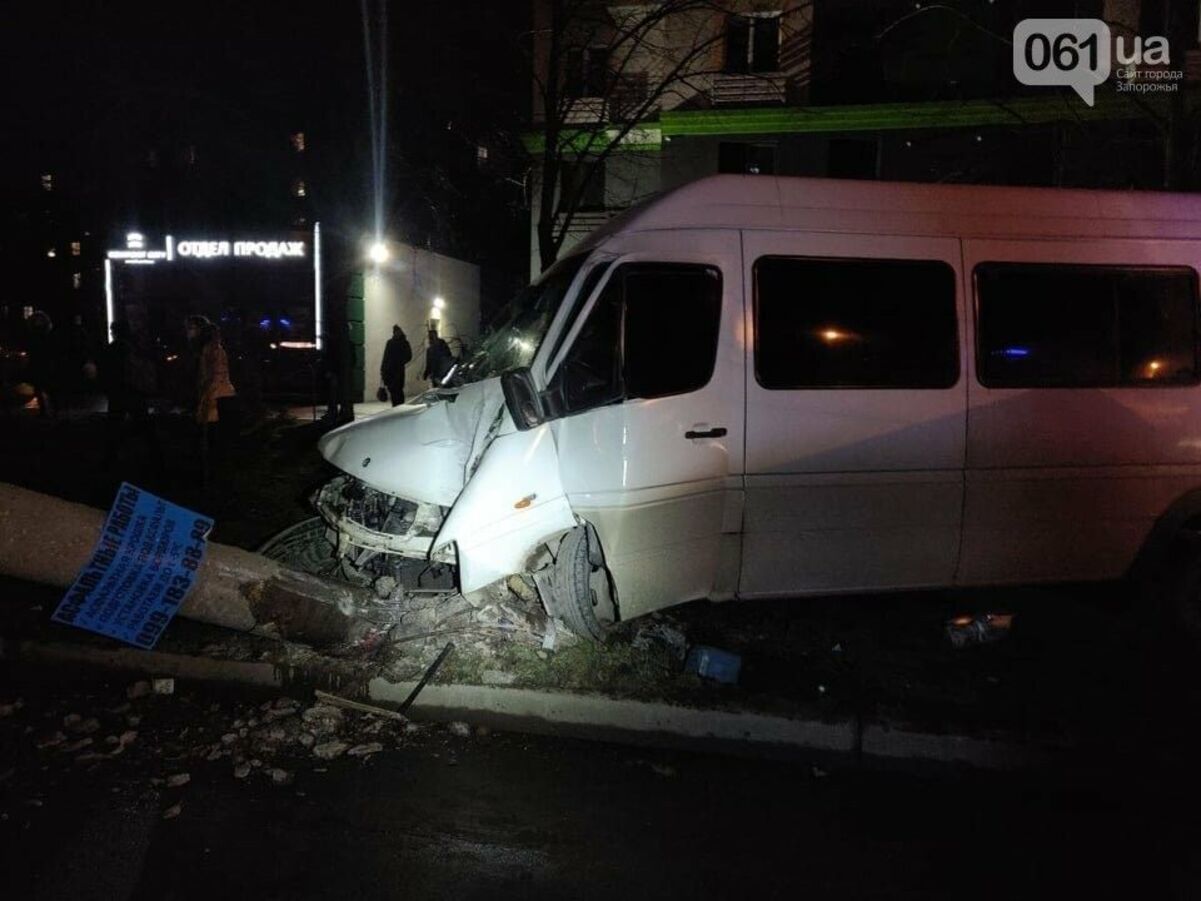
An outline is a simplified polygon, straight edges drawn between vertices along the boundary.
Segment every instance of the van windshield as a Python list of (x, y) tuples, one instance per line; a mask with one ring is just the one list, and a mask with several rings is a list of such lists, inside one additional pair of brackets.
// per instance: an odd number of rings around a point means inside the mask
[(583, 264), (586, 253), (560, 260), (534, 284), (526, 288), (501, 310), (486, 329), (475, 350), (454, 371), (449, 380), (451, 384), (460, 385), (497, 376), (530, 364), (567, 292)]

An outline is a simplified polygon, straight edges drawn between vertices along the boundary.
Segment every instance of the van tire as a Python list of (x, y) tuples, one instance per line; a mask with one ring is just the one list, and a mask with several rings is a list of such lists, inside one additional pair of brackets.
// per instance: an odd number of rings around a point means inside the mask
[(1161, 578), (1153, 581), (1150, 587), (1158, 596), (1151, 604), (1162, 623), (1170, 632), (1170, 637), (1184, 640), (1194, 647), (1201, 646), (1201, 533), (1186, 529), (1177, 533), (1166, 550)]
[(606, 637), (609, 627), (616, 619), (616, 607), (612, 580), (604, 563), (595, 533), (588, 525), (570, 530), (560, 543), (552, 571), (550, 583), (551, 612), (578, 636), (600, 642)]

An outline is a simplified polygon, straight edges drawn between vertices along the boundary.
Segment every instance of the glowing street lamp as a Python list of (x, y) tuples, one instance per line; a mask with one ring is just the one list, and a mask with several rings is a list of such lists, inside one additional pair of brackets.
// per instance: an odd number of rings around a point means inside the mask
[(377, 266), (385, 263), (390, 257), (390, 252), (386, 244), (382, 241), (376, 240), (370, 247), (368, 251), (368, 256), (371, 262)]

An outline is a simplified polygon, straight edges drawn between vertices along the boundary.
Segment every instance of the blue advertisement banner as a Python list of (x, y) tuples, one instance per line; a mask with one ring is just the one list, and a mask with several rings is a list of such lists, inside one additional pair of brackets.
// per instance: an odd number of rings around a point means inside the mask
[(123, 482), (111, 508), (92, 556), (52, 616), (53, 620), (111, 637), (145, 649), (152, 649), (192, 587), (204, 557), (212, 520)]

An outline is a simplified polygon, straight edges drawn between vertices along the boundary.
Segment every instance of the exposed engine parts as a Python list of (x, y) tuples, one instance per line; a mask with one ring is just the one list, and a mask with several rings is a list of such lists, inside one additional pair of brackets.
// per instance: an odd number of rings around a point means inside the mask
[(314, 498), (315, 507), (328, 528), (326, 534), (343, 577), (354, 583), (373, 587), (381, 601), (398, 600), (401, 592), (419, 590), (445, 591), (454, 587), (454, 574), (448, 560), (429, 560), (428, 555), (446, 511), (437, 505), (418, 503), (381, 492), (350, 476), (341, 476), (322, 486)]

